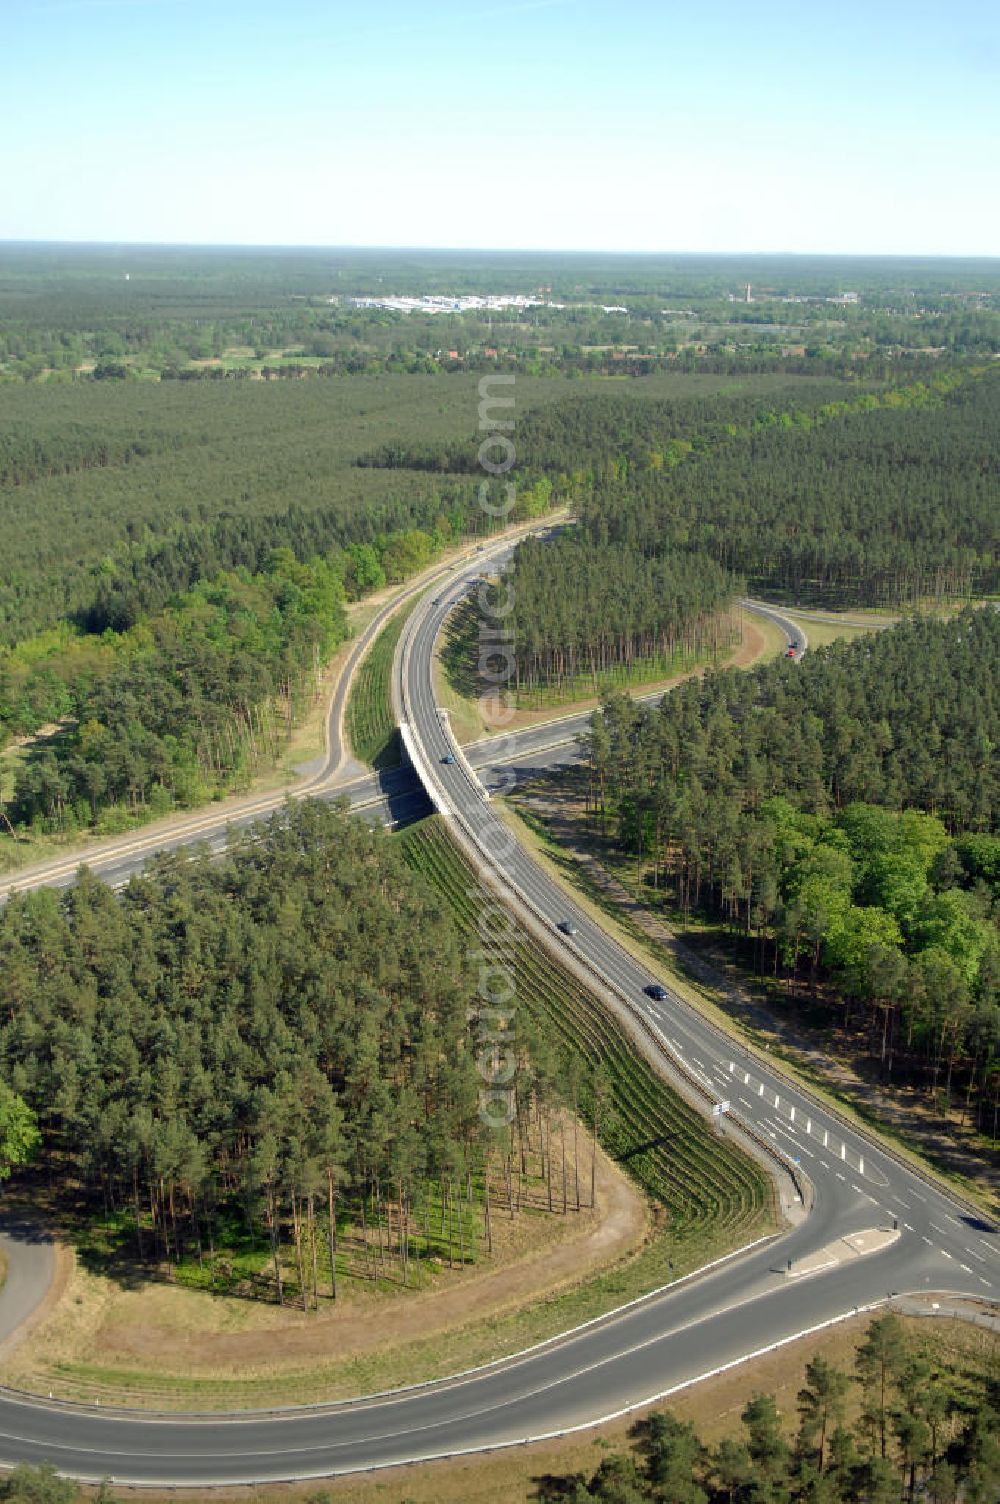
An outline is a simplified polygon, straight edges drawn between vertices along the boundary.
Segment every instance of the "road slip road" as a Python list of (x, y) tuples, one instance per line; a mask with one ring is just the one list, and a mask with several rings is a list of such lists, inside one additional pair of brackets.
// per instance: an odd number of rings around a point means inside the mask
[(537, 529), (537, 523), (510, 530), (506, 539), (466, 550), (460, 557), (423, 573), (381, 607), (353, 644), (339, 677), (327, 714), (324, 756), (299, 783), (291, 787), (181, 814), (132, 833), (0, 877), (0, 903), (13, 891), (25, 891), (44, 886), (71, 886), (84, 862), (102, 879), (118, 887), (142, 869), (152, 855), (205, 841), (213, 851), (224, 848), (227, 829), (241, 830), (281, 808), (287, 799), (311, 796), (332, 799), (343, 796), (358, 807), (374, 811), (373, 817), (391, 822), (410, 818), (426, 805), (416, 798), (417, 788), (412, 779), (397, 789), (404, 801), (396, 812), (391, 776), (384, 789), (379, 778), (350, 778), (350, 761), (344, 739), (344, 716), (354, 672), (390, 616), (403, 604), (464, 569), (478, 573), (485, 563), (509, 556), (513, 538)]
[[(437, 598), (419, 605), (404, 630), (395, 685), (417, 769), (432, 800), (482, 869), (515, 886), (510, 902), (605, 993), (612, 1007), (632, 1010), (665, 1071), (684, 1071), (687, 1091), (720, 1104), (784, 1165), (811, 1184), (811, 1208), (782, 1239), (762, 1244), (711, 1271), (514, 1359), (476, 1373), (390, 1396), (317, 1409), (224, 1418), (114, 1414), (0, 1394), (0, 1462), (51, 1460), (64, 1473), (148, 1485), (259, 1482), (325, 1475), (522, 1442), (610, 1416), (852, 1311), (900, 1294), (941, 1290), (994, 1299), (1000, 1294), (1000, 1238), (996, 1229), (815, 1103), (672, 996), (656, 1003), (642, 993), (649, 977), (517, 845), (493, 813), (472, 766), (459, 757), (434, 703), (432, 646), (444, 617), (481, 565), (478, 560)], [(556, 936), (554, 925), (567, 917), (578, 926), (572, 941)]]

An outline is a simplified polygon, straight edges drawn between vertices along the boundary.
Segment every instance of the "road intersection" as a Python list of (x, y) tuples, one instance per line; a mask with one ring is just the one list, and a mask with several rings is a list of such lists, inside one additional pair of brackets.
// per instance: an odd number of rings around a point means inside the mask
[[(770, 1164), (795, 1213), (789, 1231), (572, 1332), (483, 1369), (413, 1389), (324, 1407), (236, 1415), (172, 1416), (97, 1410), (0, 1392), (0, 1463), (50, 1461), (65, 1474), (142, 1485), (207, 1485), (317, 1477), (525, 1443), (608, 1419), (853, 1313), (877, 1308), (893, 1297), (939, 1292), (994, 1301), (1000, 1296), (1000, 1234), (995, 1226), (747, 1049), (738, 1045), (677, 996), (646, 997), (647, 972), (548, 876), (498, 819), (475, 769), (490, 764), (494, 749), (482, 744), (461, 757), (435, 701), (432, 651), (445, 617), (482, 567), (482, 557), (468, 562), (435, 600), (421, 599), (403, 630), (393, 686), (422, 796), (403, 770), (377, 784), (365, 779), (320, 792), (347, 796), (359, 810), (428, 796), (478, 869), (534, 934), (597, 992), (637, 1045), (708, 1118), (712, 1107), (728, 1102), (725, 1129)], [(571, 755), (575, 729), (567, 719), (557, 729), (531, 728), (519, 750), (530, 765)], [(93, 869), (111, 880), (124, 882), (149, 851), (122, 853)], [(211, 845), (226, 838), (219, 825), (198, 830)], [(568, 918), (575, 931), (566, 937), (555, 926)]]

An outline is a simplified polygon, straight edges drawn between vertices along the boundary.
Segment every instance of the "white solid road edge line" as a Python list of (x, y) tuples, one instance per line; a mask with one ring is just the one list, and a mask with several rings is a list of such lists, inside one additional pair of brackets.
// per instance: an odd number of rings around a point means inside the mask
[[(854, 1120), (833, 1101), (814, 1095), (808, 1084), (784, 1070), (780, 1057), (766, 1060), (758, 1054), (756, 1047), (744, 1038), (743, 1046), (761, 1068), (786, 1081), (813, 1110), (824, 1110), (845, 1129), (870, 1146), (893, 1166), (909, 1173), (964, 1216), (984, 1217), (984, 1210), (973, 1201), (960, 1201), (955, 1190), (939, 1182), (931, 1170), (914, 1163), (879, 1134)], [(508, 875), (469, 827), (465, 837), (482, 852), (501, 886), (510, 891), (547, 930), (548, 922), (517, 882)], [(394, 709), (400, 722), (408, 719), (405, 713), (407, 698), (405, 685), (411, 649), (410, 632), (403, 632), (393, 667), (393, 689)], [(422, 755), (410, 760), (436, 807), (449, 825), (467, 825), (460, 811), (440, 808), (431, 787), (438, 787), (433, 779), (424, 777), (427, 765)], [(732, 1039), (705, 1012), (675, 991), (671, 998), (683, 1010), (693, 1015), (728, 1045)], [(627, 1009), (645, 1026), (646, 1015), (641, 1014), (624, 989), (599, 972), (581, 956), (582, 963), (625, 1002)], [(623, 944), (601, 923), (600, 927), (607, 942), (627, 959), (634, 960)], [(747, 600), (746, 605), (762, 614), (786, 620), (778, 610)], [(781, 1151), (787, 1163), (795, 1163), (785, 1151)], [(806, 1179), (802, 1166), (796, 1165)], [(773, 1147), (764, 1143), (765, 1150)]]
[(260, 1483), (301, 1482), (335, 1477), (372, 1473), (457, 1458), (485, 1455), (517, 1447), (533, 1445), (578, 1434), (615, 1421), (789, 1345), (889, 1303), (889, 1296), (844, 1311), (844, 1312), (779, 1339), (591, 1420), (551, 1431), (465, 1448), (420, 1454), (391, 1461), (311, 1472), (296, 1472), (259, 1479), (240, 1480), (209, 1478), (189, 1479), (177, 1484), (165, 1484), (156, 1480), (145, 1481), (105, 1474), (100, 1476), (66, 1475), (88, 1484), (107, 1481), (111, 1484), (141, 1488), (157, 1488), (169, 1491), (196, 1488), (242, 1487)]
[(519, 1350), (478, 1365), (437, 1378), (314, 1405), (281, 1406), (233, 1411), (183, 1412), (145, 1411), (112, 1406), (98, 1408), (77, 1401), (55, 1400), (50, 1403), (43, 1396), (0, 1386), (2, 1400), (48, 1409), (90, 1414), (142, 1422), (174, 1424), (181, 1419), (213, 1422), (217, 1420), (229, 1425), (259, 1422), (264, 1417), (299, 1420), (312, 1416), (331, 1415), (342, 1409), (358, 1406), (376, 1408), (380, 1402), (427, 1390), (456, 1387), (474, 1377), (494, 1369), (502, 1371), (547, 1348), (557, 1346), (602, 1323), (611, 1324), (633, 1309), (673, 1292), (724, 1265), (784, 1235), (780, 1230), (762, 1236), (621, 1305)]
[[(99, 878), (101, 867), (138, 856), (154, 855), (177, 844), (194, 844), (193, 838), (204, 829), (214, 832), (219, 826), (220, 812), (205, 804), (193, 810), (169, 831), (137, 830), (101, 846), (99, 842), (80, 848), (77, 853), (52, 858), (50, 864), (35, 863), (24, 869), (0, 876), (0, 900), (56, 883), (59, 878), (76, 875), (82, 866), (89, 866)], [(463, 549), (455, 560), (433, 567), (433, 572), (415, 582), (404, 582), (398, 593), (381, 607), (355, 640), (344, 666), (354, 674), (369, 653), (382, 630), (402, 606), (430, 590), (440, 579), (475, 561), (476, 545)], [(246, 808), (234, 806), (227, 824), (272, 813), (287, 801), (303, 799), (337, 787), (336, 780), (346, 758), (343, 728), (347, 699), (346, 693), (338, 720), (338, 734), (341, 744), (341, 758), (335, 770), (325, 768), (278, 791), (245, 795)], [(521, 534), (537, 527), (537, 523), (521, 524), (484, 546), (487, 558), (520, 539)], [(324, 757), (329, 762), (329, 715), (341, 686), (339, 678), (323, 717)], [(352, 656), (361, 648), (360, 654), (351, 665)]]
[[(552, 1431), (498, 1443), (439, 1454), (439, 1458), (429, 1455), (408, 1460), (412, 1462), (423, 1462), (536, 1444), (577, 1434), (612, 1422), (638, 1410), (660, 1402), (689, 1388), (696, 1386), (802, 1339), (816, 1334), (857, 1316), (875, 1310), (888, 1303), (889, 1297), (884, 1297), (844, 1312), (772, 1342), (655, 1393), (641, 1398), (592, 1420)], [(381, 1467), (408, 1465), (407, 1461), (360, 1468), (344, 1469), (328, 1476), (337, 1476), (349, 1473), (381, 1471)]]

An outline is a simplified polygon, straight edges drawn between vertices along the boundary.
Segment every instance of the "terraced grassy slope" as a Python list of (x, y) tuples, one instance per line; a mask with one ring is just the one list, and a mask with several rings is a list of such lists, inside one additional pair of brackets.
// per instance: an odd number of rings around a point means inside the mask
[[(513, 961), (518, 1004), (526, 1009), (545, 1039), (555, 1048), (565, 1070), (578, 1063), (582, 1115), (591, 1119), (595, 1082), (606, 1082), (610, 1110), (604, 1110), (601, 1137), (606, 1149), (635, 1177), (660, 1208), (670, 1236), (670, 1267), (682, 1249), (686, 1255), (738, 1245), (776, 1224), (772, 1185), (761, 1168), (724, 1140), (715, 1137), (694, 1110), (672, 1092), (644, 1060), (637, 1057), (600, 1004), (522, 932)], [(412, 827), (400, 835), (409, 864), (426, 875), (445, 894), (459, 922), (477, 946), (481, 943), (476, 925), (478, 885), (474, 873), (435, 817)]]
[(400, 761), (399, 737), (393, 714), (391, 700), (391, 671), (396, 648), (404, 625), (417, 603), (416, 599), (396, 613), (379, 633), (354, 677), (347, 704), (345, 718), (347, 735), (354, 757), (376, 769), (398, 766)]

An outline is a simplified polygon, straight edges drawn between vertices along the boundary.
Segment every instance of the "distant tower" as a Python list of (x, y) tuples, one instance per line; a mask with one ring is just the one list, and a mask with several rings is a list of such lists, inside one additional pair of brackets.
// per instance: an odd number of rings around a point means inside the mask
[(751, 292), (751, 283), (748, 282), (746, 285), (745, 294), (745, 301), (748, 305), (752, 301)]

